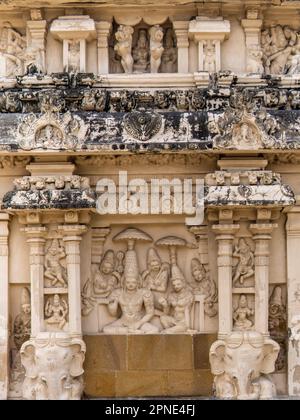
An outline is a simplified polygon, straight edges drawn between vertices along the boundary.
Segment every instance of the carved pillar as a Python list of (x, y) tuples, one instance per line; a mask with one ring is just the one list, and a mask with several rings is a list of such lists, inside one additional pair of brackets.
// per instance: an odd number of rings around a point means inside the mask
[(80, 247), (81, 235), (86, 232), (87, 228), (83, 225), (64, 225), (59, 227), (59, 230), (64, 234), (63, 239), (66, 248), (68, 281), (69, 303), (69, 332), (72, 337), (80, 337), (82, 333), (81, 324), (81, 297), (80, 274)]
[(255, 242), (255, 330), (261, 333), (265, 336), (269, 336), (268, 327), (268, 319), (269, 297), (269, 242), (270, 244), (272, 230), (278, 226), (276, 224), (262, 223), (250, 224), (250, 231), (254, 234), (253, 239)]
[(174, 21), (173, 26), (176, 36), (177, 41), (178, 57), (178, 73), (189, 73), (189, 42), (188, 35), (189, 21)]
[(112, 24), (109, 22), (102, 21), (104, 22), (97, 22), (96, 25), (97, 39), (98, 61), (98, 74), (108, 74), (109, 72), (109, 60), (108, 39), (112, 28)]
[(0, 213), (0, 270), (1, 274), (0, 285), (0, 359), (1, 363), (0, 374), (0, 400), (7, 399), (8, 389), (9, 367), (9, 325), (8, 327), (9, 319), (9, 288), (8, 265), (8, 241), (9, 231), (8, 227), (9, 223), (9, 215), (5, 213)]
[[(247, 11), (247, 19), (243, 19), (241, 22), (242, 26), (244, 29), (246, 40), (247, 53), (246, 58), (247, 62), (246, 67), (246, 72), (255, 72), (259, 73), (259, 67), (263, 65), (261, 63), (262, 61), (261, 56), (259, 56), (261, 50), (260, 41), (260, 35), (263, 22), (261, 19), (258, 19), (258, 11)], [(254, 66), (257, 68), (253, 68), (253, 59), (250, 54), (257, 54), (257, 58), (254, 60), (258, 63)], [(252, 51), (256, 49), (256, 52)]]
[(216, 238), (218, 245), (218, 257), (217, 261), (218, 267), (218, 290), (219, 312), (219, 338), (225, 338), (232, 330), (232, 258), (234, 234), (239, 228), (239, 224), (221, 224), (221, 223), (212, 227), (216, 234)]
[(287, 217), (286, 229), (287, 235), (287, 273), (288, 305), (288, 325), (290, 333), (288, 353), (288, 394), (292, 396), (300, 396), (300, 278), (299, 261), (300, 239), (300, 206), (295, 206), (288, 212)]
[(40, 51), (40, 61), (41, 71), (46, 74), (45, 52), (46, 44), (47, 22), (44, 20), (32, 20), (27, 22), (27, 47), (32, 49), (36, 51)]
[(27, 237), (27, 242), (29, 246), (30, 264), (31, 297), (31, 337), (35, 338), (38, 334), (44, 330), (44, 265), (46, 228), (41, 226), (28, 226), (23, 229)]

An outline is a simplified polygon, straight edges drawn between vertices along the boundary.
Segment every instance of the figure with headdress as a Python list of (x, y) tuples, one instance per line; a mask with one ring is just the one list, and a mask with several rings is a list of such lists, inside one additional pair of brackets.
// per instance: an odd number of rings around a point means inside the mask
[(186, 282), (182, 272), (176, 264), (173, 264), (171, 268), (171, 280), (173, 291), (169, 295), (167, 299), (161, 298), (159, 302), (164, 307), (164, 315), (162, 315), (160, 319), (163, 327), (164, 328), (162, 332), (167, 334), (178, 333), (184, 333), (189, 329), (191, 324), (190, 315), (191, 309), (194, 299), (193, 293), (191, 291)]
[(62, 262), (65, 259), (66, 255), (64, 248), (60, 245), (58, 239), (54, 238), (52, 240), (45, 257), (45, 278), (50, 280), (52, 286), (56, 286), (58, 283), (62, 287), (67, 287), (67, 279), (66, 270)]
[(142, 274), (143, 286), (147, 289), (151, 290), (154, 298), (154, 305), (156, 309), (162, 310), (163, 309), (159, 302), (159, 298), (164, 297), (167, 291), (168, 287), (170, 272), (170, 268), (168, 263), (162, 262), (160, 256), (154, 248), (149, 248), (147, 256), (147, 269)]
[(191, 271), (193, 279), (188, 283), (194, 292), (205, 295), (204, 310), (207, 315), (211, 317), (215, 316), (217, 313), (217, 289), (215, 281), (211, 279), (208, 271), (206, 271), (205, 267), (197, 258), (193, 258), (191, 262)]
[(119, 273), (115, 271), (115, 258), (113, 250), (107, 250), (104, 255), (99, 267), (96, 271), (94, 275), (93, 282), (93, 289), (95, 297), (107, 297), (113, 289), (117, 288), (120, 278)]
[(233, 257), (238, 258), (238, 263), (235, 269), (233, 280), (233, 284), (234, 286), (238, 283), (243, 286), (244, 280), (254, 275), (254, 255), (250, 247), (244, 238), (240, 238), (239, 242), (236, 246), (233, 253)]
[(15, 317), (13, 332), (14, 342), (18, 351), (19, 351), (23, 343), (30, 339), (31, 329), (31, 311), (30, 296), (30, 292), (28, 288), (24, 287), (22, 290), (21, 299), (21, 312)]
[(148, 333), (154, 333), (158, 332), (158, 328), (151, 324), (150, 322), (154, 314), (154, 303), (151, 291), (141, 287), (141, 279), (139, 273), (136, 251), (133, 249), (128, 249), (125, 255), (125, 266), (121, 284), (122, 287), (115, 290), (109, 296), (108, 310), (112, 316), (117, 316), (119, 307), (121, 311), (120, 318), (104, 327), (103, 331), (107, 334), (124, 334), (131, 333), (135, 334)]
[(57, 326), (57, 328), (61, 329), (65, 326), (66, 322), (66, 318), (68, 313), (68, 305), (66, 301), (57, 294), (55, 294), (52, 298), (48, 299), (48, 300), (45, 307), (45, 314), (47, 318), (46, 321), (47, 324)]
[(287, 321), (286, 312), (286, 308), (284, 304), (282, 294), (282, 290), (281, 286), (275, 286), (270, 297), (269, 302), (269, 312), (268, 325), (271, 338), (277, 342), (280, 346), (280, 350), (275, 364), (275, 370), (277, 371), (281, 370), (285, 367), (286, 361), (286, 319)]
[(254, 310), (249, 308), (248, 305), (248, 301), (246, 295), (242, 294), (239, 299), (239, 303), (237, 308), (234, 312), (233, 316), (234, 322), (234, 329), (237, 330), (248, 330), (253, 326), (253, 322), (249, 319), (249, 317), (254, 315)]

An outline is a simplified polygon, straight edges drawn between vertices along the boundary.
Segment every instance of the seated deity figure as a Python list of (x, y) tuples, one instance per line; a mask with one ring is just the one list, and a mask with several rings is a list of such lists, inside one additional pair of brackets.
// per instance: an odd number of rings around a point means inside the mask
[(165, 45), (164, 50), (162, 54), (162, 62), (161, 69), (162, 67), (162, 72), (167, 73), (171, 73), (175, 71), (175, 66), (177, 62), (177, 49), (175, 46), (174, 38), (172, 29), (168, 28), (166, 32), (165, 37)]
[(56, 286), (58, 283), (62, 288), (67, 286), (66, 270), (61, 261), (67, 256), (63, 247), (59, 245), (58, 239), (53, 239), (45, 257), (45, 272), (44, 274), (45, 278), (50, 280), (52, 286)]
[(193, 294), (186, 283), (185, 279), (178, 266), (173, 263), (171, 271), (172, 276), (171, 279), (173, 290), (166, 299), (162, 297), (159, 302), (164, 309), (164, 315), (162, 315), (160, 319), (163, 329), (162, 333), (169, 334), (186, 332), (190, 327), (191, 322), (190, 317), (191, 308), (194, 300)]
[(254, 255), (250, 247), (247, 243), (245, 239), (241, 238), (238, 245), (234, 248), (233, 257), (240, 259), (236, 267), (233, 282), (234, 285), (239, 282), (242, 286), (244, 284), (244, 280), (250, 277), (254, 274)]
[(120, 318), (104, 327), (102, 331), (106, 334), (125, 334), (129, 333), (133, 334), (154, 333), (158, 332), (158, 328), (151, 324), (150, 322), (154, 315), (154, 307), (153, 296), (151, 291), (140, 287), (140, 278), (136, 253), (135, 250), (127, 250), (125, 257), (125, 265), (124, 274), (122, 280), (122, 288), (117, 289), (112, 292), (109, 297), (108, 310), (112, 316), (117, 316), (119, 307), (121, 311)]
[(57, 325), (58, 329), (63, 329), (67, 321), (66, 322), (66, 317), (68, 313), (68, 305), (66, 301), (57, 294), (55, 294), (52, 300), (51, 297), (47, 302), (45, 308), (45, 314), (48, 319), (46, 319), (46, 323), (50, 325)]
[(170, 268), (168, 263), (162, 263), (161, 259), (157, 252), (154, 248), (149, 248), (147, 256), (147, 269), (142, 273), (143, 287), (150, 290), (152, 292), (154, 299), (154, 303), (155, 309), (162, 310), (163, 308), (159, 303), (159, 298), (164, 297), (167, 292), (169, 280), (170, 272)]
[(246, 295), (242, 294), (240, 297), (238, 306), (233, 315), (234, 323), (234, 329), (237, 330), (246, 330), (250, 329), (253, 325), (253, 322), (247, 318), (254, 315), (254, 310), (249, 308), (247, 299)]
[(137, 43), (136, 47), (133, 50), (133, 55), (134, 63), (133, 68), (135, 72), (137, 72), (141, 73), (146, 72), (149, 64), (149, 47), (147, 37), (147, 31), (143, 29), (142, 28), (139, 32)]

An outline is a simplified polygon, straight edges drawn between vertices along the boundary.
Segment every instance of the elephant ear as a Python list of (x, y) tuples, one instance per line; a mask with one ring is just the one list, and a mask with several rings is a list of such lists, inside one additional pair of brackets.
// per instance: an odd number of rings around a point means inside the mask
[(277, 343), (273, 340), (269, 339), (265, 339), (263, 350), (264, 354), (264, 356), (261, 367), (260, 372), (266, 374), (268, 374), (274, 372), (275, 368), (275, 364), (280, 348), (279, 344)]
[(37, 378), (38, 374), (38, 369), (36, 364), (35, 355), (35, 351), (36, 353), (35, 347), (32, 342), (28, 341), (22, 345), (22, 346), (20, 350), (21, 360), (23, 366), (25, 367), (26, 377), (29, 378), (33, 379)]
[(85, 353), (86, 349), (85, 344), (82, 340), (78, 339), (77, 340), (73, 340), (72, 343), (71, 347), (73, 352), (72, 357), (72, 359), (70, 369), (70, 375), (73, 377), (77, 377), (83, 374), (84, 372), (83, 368), (83, 364), (85, 357)]
[(213, 343), (210, 349), (209, 355), (209, 359), (211, 366), (211, 370), (214, 375), (220, 375), (224, 373), (225, 371), (225, 362), (224, 364), (225, 351), (226, 343), (222, 340), (217, 340), (217, 341)]

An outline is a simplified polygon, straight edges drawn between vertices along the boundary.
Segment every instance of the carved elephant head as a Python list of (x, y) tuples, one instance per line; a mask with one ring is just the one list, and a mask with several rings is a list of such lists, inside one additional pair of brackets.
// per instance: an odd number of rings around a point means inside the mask
[(83, 374), (83, 364), (85, 356), (85, 343), (79, 339), (68, 339), (40, 340), (31, 340), (24, 343), (20, 349), (22, 363), (25, 368), (25, 380), (23, 386), (23, 398), (31, 400), (69, 400), (80, 399), (83, 388), (83, 384), (81, 375)]
[[(263, 337), (262, 334), (252, 331), (246, 332), (234, 332), (224, 340), (217, 340), (211, 347), (209, 356), (212, 372), (216, 376), (215, 381), (217, 396), (221, 398), (254, 399), (259, 399), (267, 398), (267, 393), (274, 389), (272, 382), (267, 379), (267, 377), (260, 375), (272, 373), (275, 368), (275, 364), (279, 351), (279, 346), (275, 341)], [(268, 380), (270, 384), (269, 391), (267, 389), (266, 383)]]

